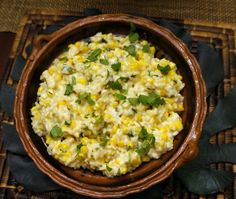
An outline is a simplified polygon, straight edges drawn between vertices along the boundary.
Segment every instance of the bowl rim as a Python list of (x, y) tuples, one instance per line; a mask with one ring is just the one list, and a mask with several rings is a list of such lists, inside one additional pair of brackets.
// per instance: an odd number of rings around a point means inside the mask
[[(204, 81), (201, 72), (200, 67), (194, 56), (190, 52), (185, 44), (170, 31), (162, 27), (147, 19), (140, 17), (124, 14), (104, 14), (100, 15), (88, 17), (72, 22), (56, 32), (52, 33), (49, 37), (41, 37), (45, 39), (49, 38), (48, 43), (41, 47), (37, 41), (35, 47), (24, 68), (16, 90), (16, 94), (14, 106), (14, 115), (16, 127), (18, 133), (25, 149), (28, 154), (32, 159), (40, 170), (47, 175), (58, 184), (71, 190), (79, 194), (100, 198), (122, 197), (132, 193), (138, 192), (148, 188), (170, 176), (173, 171), (184, 164), (188, 160), (192, 158), (198, 152), (197, 143), (201, 135), (201, 131), (206, 113), (207, 108), (206, 99), (206, 90)], [(118, 22), (131, 23), (145, 27), (146, 30), (151, 31), (172, 42), (172, 44), (177, 50), (188, 65), (193, 77), (196, 99), (195, 115), (189, 131), (182, 144), (174, 155), (163, 165), (155, 171), (141, 179), (129, 183), (129, 184), (110, 187), (102, 187), (91, 185), (77, 181), (67, 176), (47, 162), (35, 147), (29, 135), (28, 131), (25, 127), (27, 123), (24, 110), (25, 108), (23, 104), (26, 97), (26, 92), (29, 86), (26, 81), (31, 76), (39, 58), (43, 55), (44, 51), (51, 45), (55, 44), (62, 38), (71, 32), (86, 26), (100, 22), (111, 22), (109, 21)]]

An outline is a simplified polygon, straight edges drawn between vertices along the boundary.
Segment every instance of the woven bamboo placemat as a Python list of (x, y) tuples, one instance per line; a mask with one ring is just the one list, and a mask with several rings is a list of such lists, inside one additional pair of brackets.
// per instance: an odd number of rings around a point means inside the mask
[[(228, 24), (224, 23), (212, 24), (206, 22), (189, 20), (172, 20), (172, 22), (184, 27), (191, 35), (194, 41), (191, 48), (192, 53), (196, 55), (197, 54), (196, 41), (203, 41), (215, 48), (219, 49), (221, 53), (223, 62), (224, 63), (225, 77), (224, 81), (216, 88), (212, 96), (208, 99), (209, 111), (212, 111), (217, 103), (217, 98), (226, 95), (235, 83), (236, 81), (236, 55), (235, 57), (236, 49), (236, 25)], [(39, 31), (45, 30), (46, 27), (52, 25), (63, 26), (64, 24), (63, 20), (72, 18), (69, 17), (75, 16), (79, 18), (83, 17), (83, 13), (79, 12), (74, 13), (63, 11), (65, 12), (59, 11), (50, 12), (42, 11), (33, 11), (26, 15), (21, 21), (19, 25), (20, 28), (16, 36), (8, 63), (8, 67), (4, 77), (4, 82), (10, 86), (15, 87), (18, 83), (11, 78), (12, 65), (14, 65), (14, 61), (18, 53), (22, 53), (24, 57), (26, 54), (26, 48), (31, 42), (33, 38), (37, 35)], [(52, 192), (37, 194), (26, 192), (24, 188), (15, 181), (6, 163), (6, 153), (2, 141), (2, 133), (0, 130), (0, 198), (66, 198), (66, 192)], [(181, 184), (174, 177), (169, 179), (164, 192), (164, 198), (182, 199), (189, 198), (193, 199), (197, 198), (218, 199), (231, 199), (236, 198), (236, 179), (223, 193), (206, 196), (200, 196), (187, 192)], [(211, 139), (211, 143), (227, 143), (236, 141), (236, 128), (231, 130), (225, 131), (216, 136)], [(236, 171), (236, 165), (228, 164), (218, 163), (220, 164), (213, 164), (212, 167), (224, 170)], [(7, 117), (5, 113), (0, 108), (0, 124), (6, 123), (14, 125), (12, 118)]]
[(71, 11), (72, 12), (82, 12), (86, 8), (98, 8), (104, 13), (119, 13), (117, 12), (126, 13), (137, 13), (152, 16), (177, 19), (187, 19), (204, 20), (213, 23), (223, 22), (230, 23), (236, 23), (236, 5), (235, 0), (162, 0), (93, 0), (0, 0), (0, 31), (8, 31), (17, 32), (20, 19), (25, 13), (33, 9), (42, 9), (40, 10), (50, 11), (54, 9)]

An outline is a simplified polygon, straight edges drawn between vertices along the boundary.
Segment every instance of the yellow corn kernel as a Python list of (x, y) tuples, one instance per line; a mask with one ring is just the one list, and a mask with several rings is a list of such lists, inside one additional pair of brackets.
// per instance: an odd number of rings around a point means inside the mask
[(146, 155), (142, 157), (142, 161), (145, 162), (146, 162), (150, 161), (150, 157)]
[(138, 121), (142, 121), (142, 115), (138, 113), (139, 114), (136, 114), (137, 119)]
[(111, 134), (115, 134), (118, 128), (117, 129), (117, 125), (114, 125), (111, 130)]
[(166, 133), (162, 133), (161, 135), (161, 139), (166, 142), (168, 139), (168, 135)]
[(125, 145), (124, 141), (122, 140), (121, 140), (117, 142), (117, 145), (120, 147), (124, 147)]
[(126, 133), (128, 131), (128, 127), (124, 126), (125, 127), (122, 127), (123, 132)]
[(88, 137), (83, 137), (81, 140), (82, 144), (85, 145), (87, 144), (89, 140)]
[(56, 82), (57, 82), (61, 81), (62, 77), (62, 75), (60, 74), (56, 74), (55, 78)]
[(80, 151), (79, 156), (85, 158), (88, 152), (88, 147), (86, 146), (82, 146), (80, 149)]
[(52, 66), (52, 68), (51, 66), (48, 70), (48, 73), (52, 75), (52, 74), (56, 72), (56, 68)]
[(93, 144), (97, 143), (96, 139), (90, 139), (91, 143)]
[(116, 137), (112, 137), (110, 141), (111, 144), (115, 146), (117, 145), (117, 141), (118, 141)]
[(87, 106), (86, 109), (87, 114), (88, 113), (92, 113), (93, 112), (93, 108), (91, 106)]
[(59, 105), (63, 106), (66, 106), (67, 102), (66, 104), (66, 101), (62, 100), (59, 100), (57, 103), (57, 105), (61, 106)]
[(160, 132), (161, 131), (164, 133), (168, 132), (169, 130), (168, 126), (164, 126), (160, 128)]
[(33, 113), (38, 111), (38, 108), (39, 107), (35, 106), (31, 108), (31, 112)]
[(41, 85), (38, 90), (38, 94), (41, 94), (43, 91), (43, 87)]
[(183, 128), (182, 122), (180, 120), (176, 120), (178, 121), (175, 121), (173, 125), (174, 125), (175, 129), (178, 131), (182, 130)]
[(111, 119), (111, 115), (109, 114), (105, 114), (104, 117), (105, 120), (107, 120)]
[(112, 107), (116, 108), (118, 106), (118, 102), (114, 101), (112, 104)]
[(126, 174), (128, 170), (126, 166), (124, 166), (120, 169), (121, 173), (122, 174)]
[(52, 140), (51, 136), (48, 134), (46, 136), (46, 144), (50, 144)]
[(179, 111), (183, 111), (184, 109), (183, 104), (178, 104), (177, 109)]
[(153, 47), (150, 47), (150, 53), (153, 54), (155, 53), (155, 47), (151, 46)]
[(114, 56), (113, 52), (108, 52), (107, 55), (108, 58), (113, 58)]
[(85, 85), (87, 84), (87, 80), (85, 78), (81, 77), (79, 78), (77, 78), (77, 83), (79, 83)]
[(95, 94), (91, 94), (92, 99), (93, 99), (97, 100), (99, 97), (99, 95)]
[(120, 160), (118, 159), (117, 159), (113, 162), (117, 165), (119, 165), (120, 164)]
[(78, 57), (77, 55), (77, 60), (80, 62), (84, 62), (85, 60), (85, 58), (84, 57), (79, 55)]
[(148, 82), (151, 84), (154, 84), (154, 80), (151, 76), (151, 78), (148, 78)]
[(69, 63), (73, 64), (74, 63), (72, 58), (70, 58), (69, 61)]
[(68, 127), (66, 125), (62, 125), (61, 130), (62, 128), (63, 133), (65, 131), (67, 131)]
[(75, 43), (75, 45), (78, 49), (80, 46), (80, 42), (79, 41)]
[(76, 126), (76, 124), (75, 120), (72, 120), (70, 124), (70, 126), (73, 130)]
[(68, 144), (61, 144), (61, 149), (64, 150), (68, 150), (69, 146)]
[(133, 148), (134, 148), (134, 143), (131, 141), (128, 142), (128, 147)]
[(73, 46), (73, 44), (69, 44), (68, 47), (68, 48), (72, 48)]
[(131, 161), (132, 166), (137, 167), (141, 164), (141, 158), (138, 156)]

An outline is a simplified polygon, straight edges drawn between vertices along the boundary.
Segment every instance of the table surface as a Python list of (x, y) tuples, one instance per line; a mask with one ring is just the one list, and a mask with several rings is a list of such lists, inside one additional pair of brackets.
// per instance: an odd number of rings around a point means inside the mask
[[(229, 90), (236, 83), (236, 71), (235, 67), (236, 63), (235, 55), (236, 39), (235, 37), (236, 33), (236, 25), (225, 23), (220, 23), (214, 24), (207, 22), (188, 20), (184, 20), (174, 19), (173, 22), (182, 25), (191, 35), (193, 39), (192, 53), (196, 53), (196, 47), (195, 45), (197, 41), (203, 41), (220, 50), (224, 66), (226, 76), (224, 80), (217, 88), (213, 95), (208, 99), (209, 111), (213, 110), (217, 102), (217, 97), (226, 95)], [(1, 81), (12, 86), (17, 84), (11, 78), (10, 70), (13, 66), (14, 60), (18, 53), (24, 53), (26, 47), (30, 43), (37, 32), (36, 30), (45, 28), (47, 25), (60, 24), (62, 19), (66, 16), (81, 16), (84, 14), (78, 12), (74, 13), (63, 11), (48, 12), (42, 11), (32, 11), (23, 18), (19, 24), (20, 29), (18, 30), (16, 34), (8, 32), (9, 33), (0, 33), (0, 73)], [(0, 130), (0, 177), (0, 198), (10, 198), (18, 196), (25, 198), (29, 198), (33, 197), (40, 198), (56, 198), (64, 194), (55, 192), (45, 193), (39, 194), (27, 193), (22, 186), (16, 183), (12, 177), (6, 162), (6, 152), (2, 144), (2, 133)], [(172, 180), (165, 191), (165, 198), (207, 198), (211, 199), (216, 198), (236, 198), (235, 192), (236, 186), (236, 181), (222, 193), (209, 196), (198, 196), (185, 191), (180, 183)], [(236, 129), (225, 131), (211, 139), (211, 143), (221, 143), (236, 142)], [(234, 165), (220, 163), (212, 165), (213, 168), (217, 168), (225, 170), (236, 170)], [(12, 120), (6, 117), (1, 113), (3, 117), (1, 123), (12, 121)]]

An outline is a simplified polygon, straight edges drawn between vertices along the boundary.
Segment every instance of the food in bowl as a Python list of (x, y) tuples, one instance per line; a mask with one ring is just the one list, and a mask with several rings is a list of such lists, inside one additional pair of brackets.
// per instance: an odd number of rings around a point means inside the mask
[(100, 171), (106, 176), (111, 177), (123, 175), (134, 170), (144, 162), (159, 158), (160, 156), (173, 148), (173, 139), (183, 128), (180, 112), (184, 110), (183, 105), (184, 98), (181, 94), (184, 84), (175, 64), (169, 60), (154, 58), (155, 47), (145, 40), (139, 40), (139, 34), (132, 30), (128, 36), (98, 33), (90, 38), (70, 44), (66, 50), (56, 58), (48, 68), (42, 73), (40, 86), (37, 93), (38, 98), (31, 110), (32, 116), (32, 125), (35, 132), (45, 139), (48, 153), (64, 165), (74, 168), (82, 168), (94, 171)]

